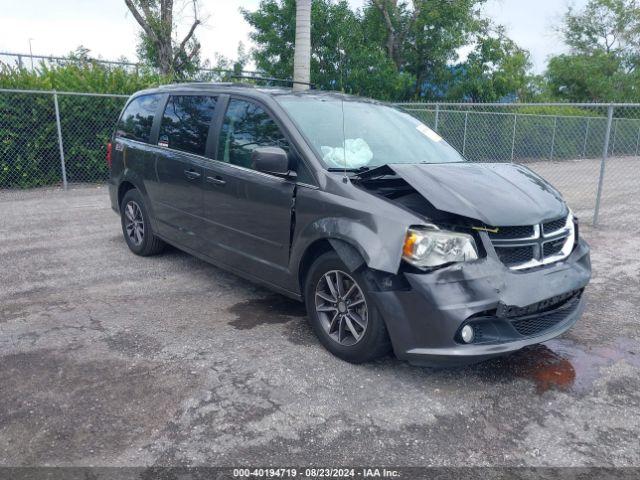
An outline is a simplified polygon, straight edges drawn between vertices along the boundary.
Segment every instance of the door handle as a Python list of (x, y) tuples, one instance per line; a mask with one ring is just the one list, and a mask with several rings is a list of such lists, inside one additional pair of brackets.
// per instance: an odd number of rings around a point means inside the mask
[(210, 183), (217, 185), (225, 185), (226, 183), (227, 182), (220, 177), (218, 176), (214, 177), (208, 176), (207, 175), (206, 180), (209, 184)]
[(193, 170), (185, 170), (184, 173), (185, 177), (190, 180), (196, 179), (201, 177), (201, 174)]

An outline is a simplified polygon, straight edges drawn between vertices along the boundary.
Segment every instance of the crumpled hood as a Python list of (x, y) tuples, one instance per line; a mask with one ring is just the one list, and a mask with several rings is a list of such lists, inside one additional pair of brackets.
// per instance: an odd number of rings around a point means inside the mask
[(431, 203), (438, 210), (479, 220), (489, 226), (509, 226), (530, 225), (567, 215), (568, 209), (560, 193), (547, 182), (528, 168), (513, 164), (450, 163), (448, 164), (393, 164), (387, 165), (400, 176)]

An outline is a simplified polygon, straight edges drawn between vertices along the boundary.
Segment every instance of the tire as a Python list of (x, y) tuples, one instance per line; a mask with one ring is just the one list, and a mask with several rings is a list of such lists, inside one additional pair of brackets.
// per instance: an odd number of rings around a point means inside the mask
[(154, 234), (152, 228), (149, 215), (140, 192), (136, 189), (130, 189), (124, 196), (120, 206), (121, 224), (124, 238), (130, 250), (135, 254), (141, 256), (148, 256), (160, 253), (165, 248), (165, 243)]
[[(331, 251), (319, 256), (311, 266), (306, 276), (304, 289), (305, 301), (309, 318), (313, 329), (323, 346), (338, 358), (356, 364), (370, 361), (389, 354), (391, 347), (384, 320), (374, 305), (370, 292), (369, 284), (364, 277), (362, 269), (355, 272), (350, 271), (335, 252)], [(331, 279), (334, 289), (330, 288), (327, 278)], [(342, 288), (338, 287), (338, 279), (341, 279)], [(336, 290), (337, 296), (330, 293)], [(355, 283), (357, 288), (352, 288)]]

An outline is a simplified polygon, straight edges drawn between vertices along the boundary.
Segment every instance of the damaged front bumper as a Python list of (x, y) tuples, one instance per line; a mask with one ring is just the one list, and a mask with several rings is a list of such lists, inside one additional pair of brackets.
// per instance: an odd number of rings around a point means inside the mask
[[(427, 366), (449, 366), (473, 363), (520, 349), (526, 346), (546, 341), (561, 334), (570, 328), (582, 314), (585, 302), (584, 288), (590, 280), (591, 270), (588, 245), (581, 238), (571, 254), (563, 261), (530, 271), (514, 271), (506, 267), (496, 258), (488, 257), (473, 262), (456, 264), (433, 272), (421, 274), (404, 273), (403, 288), (373, 292), (378, 309), (384, 317), (396, 356), (412, 363)], [(468, 324), (474, 328), (474, 340), (466, 345), (460, 336), (461, 327)]]

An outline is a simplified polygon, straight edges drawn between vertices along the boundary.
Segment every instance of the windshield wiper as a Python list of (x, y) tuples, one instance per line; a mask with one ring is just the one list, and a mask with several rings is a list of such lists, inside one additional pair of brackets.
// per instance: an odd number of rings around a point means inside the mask
[(330, 172), (341, 172), (360, 173), (370, 170), (370, 167), (364, 166), (360, 166), (362, 167), (352, 168), (344, 168), (334, 167), (328, 168), (329, 173)]

